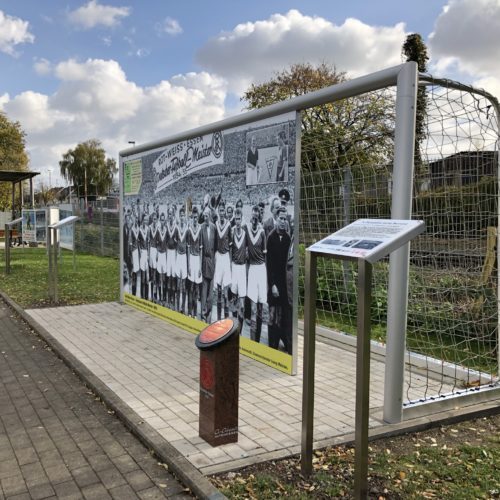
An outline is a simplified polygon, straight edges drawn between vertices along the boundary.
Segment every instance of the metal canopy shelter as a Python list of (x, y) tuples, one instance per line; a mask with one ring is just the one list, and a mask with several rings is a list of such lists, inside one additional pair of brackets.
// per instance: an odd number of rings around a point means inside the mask
[(0, 182), (12, 182), (12, 218), (15, 219), (15, 211), (14, 207), (15, 197), (15, 188), (16, 184), (19, 184), (19, 193), (21, 201), (21, 205), (25, 204), (24, 203), (22, 186), (22, 182), (29, 179), (30, 183), (30, 204), (32, 209), (34, 206), (34, 201), (33, 178), (41, 173), (37, 172), (15, 171), (4, 170), (0, 170)]

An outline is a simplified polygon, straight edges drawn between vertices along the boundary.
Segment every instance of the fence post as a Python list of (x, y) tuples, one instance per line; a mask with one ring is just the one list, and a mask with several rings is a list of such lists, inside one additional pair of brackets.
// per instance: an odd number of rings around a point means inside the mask
[(6, 274), (10, 274), (10, 228), (8, 224), (6, 222), (4, 231), (5, 252), (5, 270)]
[(100, 203), (101, 207), (100, 208), (100, 234), (101, 252), (101, 256), (104, 256), (104, 230), (103, 211), (103, 201), (101, 198)]
[[(83, 246), (83, 226), (84, 222), (83, 220), (85, 216), (85, 214), (81, 215), (80, 213), (80, 249), (82, 252)], [(80, 207), (79, 208), (80, 210)], [(81, 213), (81, 210), (80, 211)]]
[(47, 243), (48, 265), (48, 294), (50, 300), (54, 300), (53, 287), (53, 272), (52, 249), (52, 231), (49, 226), (47, 229)]
[(312, 456), (314, 425), (314, 405), (315, 375), (315, 348), (316, 332), (315, 328), (316, 316), (316, 310), (317, 280), (316, 276), (317, 272), (317, 256), (313, 253), (306, 250), (305, 258), (306, 262), (305, 267), (305, 292), (304, 315), (304, 339), (303, 372), (302, 415), (301, 450), (301, 471), (304, 476), (309, 476), (312, 472)]
[[(388, 298), (388, 315), (384, 394), (384, 401), (383, 420), (389, 423), (401, 422), (403, 413), (402, 408), (405, 366), (406, 331), (408, 288), (409, 258), (409, 242), (392, 253), (390, 258)], [(397, 86), (395, 140), (391, 218), (396, 219), (411, 219), (415, 134), (416, 101), (418, 81), (418, 71), (416, 62), (404, 64), (398, 75)]]

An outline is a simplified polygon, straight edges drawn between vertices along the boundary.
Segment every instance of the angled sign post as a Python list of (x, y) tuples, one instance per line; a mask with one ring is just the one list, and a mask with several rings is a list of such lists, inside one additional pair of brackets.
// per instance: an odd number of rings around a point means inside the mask
[(372, 265), (395, 250), (403, 246), (425, 230), (424, 221), (412, 220), (378, 219), (359, 219), (327, 237), (315, 243), (306, 250), (304, 325), (303, 401), (302, 408), (302, 443), (301, 467), (303, 475), (310, 475), (312, 471), (312, 459), (314, 396), (316, 289), (317, 257), (331, 257), (342, 260), (358, 261), (357, 308), (356, 389), (355, 422), (355, 498), (367, 498), (369, 397), (370, 349), (370, 319), (372, 276)]
[[(47, 239), (48, 260), (49, 268), (49, 298), (58, 303), (58, 264), (57, 260), (59, 240), (58, 236), (58, 232), (60, 229), (69, 225), (73, 225), (80, 218), (77, 216), (69, 216), (54, 224), (48, 226)], [(73, 245), (73, 268), (75, 271), (75, 249)]]

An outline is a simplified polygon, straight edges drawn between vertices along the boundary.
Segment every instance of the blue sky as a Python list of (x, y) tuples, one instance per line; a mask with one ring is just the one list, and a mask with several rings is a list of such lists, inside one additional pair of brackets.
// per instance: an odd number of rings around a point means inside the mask
[(48, 180), (48, 168), (52, 169), (52, 183), (58, 182), (58, 161), (64, 151), (89, 138), (100, 138), (111, 157), (133, 140), (138, 143), (153, 140), (241, 111), (239, 96), (250, 83), (261, 81), (294, 62), (329, 62), (354, 77), (401, 63), (401, 43), (407, 34), (418, 31), (426, 40), (431, 56), (430, 71), (437, 75), (450, 77), (481, 86), (500, 95), (499, 45), (497, 39), (500, 28), (500, 0), (423, 0), (419, 2), (340, 0), (197, 1), (55, 0), (0, 0), (0, 108), (12, 119), (19, 120), (26, 131), (32, 169), (43, 173), (42, 179)]

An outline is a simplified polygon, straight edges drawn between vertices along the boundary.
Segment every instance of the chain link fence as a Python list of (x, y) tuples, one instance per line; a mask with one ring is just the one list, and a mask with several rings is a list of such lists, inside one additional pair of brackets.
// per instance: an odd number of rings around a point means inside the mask
[(118, 199), (113, 198), (103, 200), (89, 201), (85, 209), (84, 199), (73, 205), (73, 215), (79, 216), (79, 220), (75, 223), (75, 239), (76, 251), (80, 253), (86, 253), (101, 256), (106, 256), (119, 258), (119, 218)]

